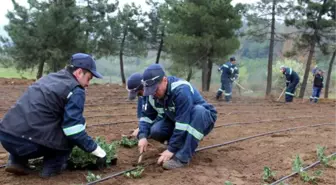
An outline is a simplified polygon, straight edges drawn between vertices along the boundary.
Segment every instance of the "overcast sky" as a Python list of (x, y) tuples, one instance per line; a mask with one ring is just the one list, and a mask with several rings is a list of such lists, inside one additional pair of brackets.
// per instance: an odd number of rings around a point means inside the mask
[[(8, 24), (8, 19), (6, 18), (6, 14), (8, 10), (13, 10), (13, 6), (11, 0), (1, 0), (0, 11), (0, 35), (3, 30), (3, 26), (7, 24)], [(135, 4), (140, 5), (144, 11), (149, 9), (145, 2), (147, 1), (145, 0), (119, 0), (119, 5), (122, 6), (127, 3), (135, 2)], [(255, 2), (258, 0), (233, 0), (231, 4), (235, 4), (239, 2), (244, 3), (248, 3)], [(27, 0), (15, 0), (21, 5), (27, 5)]]

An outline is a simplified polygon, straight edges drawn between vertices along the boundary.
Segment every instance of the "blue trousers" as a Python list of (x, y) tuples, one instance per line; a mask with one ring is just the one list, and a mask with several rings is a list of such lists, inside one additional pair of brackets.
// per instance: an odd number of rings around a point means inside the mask
[[(195, 129), (199, 132), (205, 136), (209, 134), (213, 128), (216, 120), (217, 119), (217, 115), (201, 105), (195, 105), (192, 110), (191, 121), (189, 125), (191, 128)], [(200, 141), (187, 131), (186, 130), (181, 138), (180, 142), (178, 151), (175, 153), (175, 157), (179, 159), (182, 163), (188, 163), (192, 157)], [(161, 142), (165, 140), (169, 140), (173, 133), (175, 125), (171, 120), (164, 119), (155, 123), (151, 128), (151, 138), (152, 138)]]
[(45, 147), (41, 145), (31, 142), (28, 140), (13, 136), (9, 134), (0, 131), (0, 140), (2, 145), (10, 154), (9, 159), (13, 164), (27, 165), (29, 159), (40, 158), (38, 157), (43, 157), (43, 167), (42, 174), (48, 174), (56, 172), (59, 172), (65, 168), (67, 160), (72, 150), (57, 150)]
[(316, 104), (318, 102), (322, 88), (323, 87), (314, 87), (316, 86), (313, 87), (312, 96), (310, 98), (311, 103), (313, 100)]
[(232, 95), (232, 82), (228, 81), (222, 81), (221, 84), (221, 88), (219, 88), (217, 93), (216, 98), (219, 99), (219, 98), (222, 94), (224, 92), (225, 99), (227, 102), (231, 101)]
[(294, 98), (295, 94), (296, 87), (299, 82), (300, 81), (295, 81), (291, 83), (290, 83), (286, 89), (285, 96), (286, 103), (287, 102), (292, 102), (293, 100), (293, 96)]

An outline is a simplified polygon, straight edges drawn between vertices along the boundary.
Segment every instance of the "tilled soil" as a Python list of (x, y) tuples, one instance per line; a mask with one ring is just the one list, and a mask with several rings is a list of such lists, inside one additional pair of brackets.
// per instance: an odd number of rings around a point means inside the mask
[[(318, 105), (297, 99), (292, 104), (287, 104), (270, 99), (269, 100), (245, 97), (235, 97), (230, 105), (222, 101), (218, 102), (213, 97), (215, 93), (203, 93), (204, 97), (215, 106), (218, 112), (218, 119), (215, 126), (228, 125), (216, 128), (200, 143), (200, 147), (208, 146), (263, 133), (295, 127), (327, 123), (333, 124), (318, 127), (302, 128), (297, 130), (284, 132), (260, 137), (202, 151), (196, 153), (189, 165), (183, 168), (170, 171), (163, 170), (159, 165), (150, 165), (146, 167), (141, 179), (130, 179), (124, 176), (113, 178), (103, 182), (100, 184), (131, 184), (144, 185), (151, 184), (155, 185), (160, 184), (173, 185), (186, 184), (204, 184), (211, 185), (224, 184), (227, 180), (237, 185), (248, 184), (255, 185), (265, 184), (262, 179), (263, 168), (267, 166), (276, 172), (276, 179), (292, 173), (292, 163), (296, 155), (299, 155), (306, 166), (317, 161), (316, 149), (318, 145), (327, 147), (326, 155), (336, 152), (335, 131), (335, 101), (321, 101)], [(88, 89), (86, 106), (84, 114), (87, 118), (87, 131), (92, 136), (104, 136), (109, 140), (119, 140), (123, 134), (128, 134), (137, 127), (136, 110), (136, 102), (127, 101), (127, 92), (123, 86), (106, 84), (104, 85), (93, 85)], [(25, 176), (15, 176), (5, 172), (3, 167), (0, 171), (0, 184), (23, 184), (27, 185), (44, 184), (80, 184), (86, 182), (87, 171), (65, 171), (61, 175), (48, 179), (42, 179), (36, 174)], [(28, 81), (12, 79), (0, 79), (0, 119), (32, 81)], [(136, 148), (129, 149), (120, 147), (118, 151), (118, 164), (102, 171), (93, 171), (104, 176), (130, 168), (136, 164), (138, 153)], [(323, 170), (322, 174), (317, 180), (317, 184), (330, 185), (336, 184), (335, 170), (336, 163), (332, 162), (330, 167), (318, 166), (308, 171), (311, 175), (315, 170)], [(150, 139), (152, 145), (144, 156), (144, 163), (148, 164), (156, 161), (159, 153), (165, 150), (165, 146)], [(8, 156), (5, 150), (0, 147), (0, 165), (5, 164)], [(287, 184), (306, 184), (297, 176), (286, 181)], [(91, 125), (111, 123), (110, 125), (94, 126)], [(119, 122), (130, 121), (126, 123)], [(232, 125), (227, 124), (237, 123)]]

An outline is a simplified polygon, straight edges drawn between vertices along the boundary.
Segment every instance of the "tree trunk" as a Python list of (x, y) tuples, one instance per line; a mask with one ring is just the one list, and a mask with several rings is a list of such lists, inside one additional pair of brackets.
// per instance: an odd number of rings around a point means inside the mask
[(123, 55), (125, 40), (127, 35), (127, 31), (125, 28), (123, 35), (123, 37), (121, 43), (119, 55), (120, 61), (120, 72), (122, 73), (120, 73), (122, 81), (122, 82), (125, 86), (126, 82), (124, 71), (123, 60)]
[(38, 71), (36, 76), (36, 80), (37, 80), (42, 77), (43, 73), (44, 64), (44, 60), (41, 60), (38, 66)]
[(161, 53), (163, 48), (164, 36), (164, 29), (163, 29), (161, 34), (161, 38), (159, 46), (156, 60), (156, 64), (160, 63), (159, 62)]
[(300, 92), (299, 94), (299, 98), (303, 98), (305, 93), (306, 85), (307, 85), (308, 77), (310, 70), (310, 68), (313, 56), (315, 51), (315, 47), (316, 43), (314, 39), (311, 44), (309, 53), (307, 61), (304, 75), (303, 80), (301, 86)]
[(187, 78), (186, 80), (189, 82), (190, 82), (192, 76), (193, 70), (192, 72), (192, 68), (193, 67), (189, 66)]
[(322, 16), (322, 12), (324, 11), (324, 5), (325, 5), (327, 0), (324, 0), (322, 6), (321, 10), (320, 10), (318, 18), (316, 22), (316, 29), (315, 27), (313, 38), (311, 42), (310, 47), (309, 55), (307, 61), (306, 67), (302, 84), (299, 95), (299, 98), (303, 98), (304, 96), (305, 91), (307, 83), (309, 73), (312, 60), (315, 50), (315, 46), (318, 38), (317, 37), (317, 33), (318, 35), (320, 21)]
[(208, 68), (207, 62), (208, 60), (207, 59), (203, 62), (202, 67), (202, 91), (206, 91), (206, 85), (207, 79), (206, 81), (207, 74), (206, 76), (207, 72), (207, 66)]
[(211, 79), (212, 69), (213, 63), (209, 55), (207, 66), (208, 65), (207, 81), (207, 87), (206, 91), (209, 91), (210, 89)]
[(272, 17), (271, 30), (271, 34), (269, 46), (268, 64), (267, 82), (266, 92), (266, 96), (269, 96), (271, 92), (272, 84), (272, 69), (273, 57), (274, 45), (275, 27), (275, 12), (276, 0), (273, 0), (272, 7)]
[(324, 98), (328, 98), (328, 95), (330, 82), (332, 69), (334, 60), (335, 60), (336, 50), (333, 53), (333, 54), (329, 64), (328, 72), (326, 82), (324, 93)]
[(210, 55), (209, 53), (206, 59), (207, 60), (203, 62), (202, 75), (202, 91), (209, 91), (210, 88), (211, 78), (212, 64), (213, 66), (211, 59), (210, 60)]

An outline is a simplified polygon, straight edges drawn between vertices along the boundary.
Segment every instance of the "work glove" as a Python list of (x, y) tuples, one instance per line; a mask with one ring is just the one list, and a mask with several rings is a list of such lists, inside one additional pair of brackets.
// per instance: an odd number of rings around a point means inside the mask
[(97, 157), (96, 161), (96, 165), (98, 169), (104, 169), (102, 168), (106, 167), (106, 159), (107, 161), (106, 152), (98, 145), (97, 144), (97, 148), (91, 153)]
[(107, 167), (107, 157), (106, 156), (102, 158), (98, 157), (97, 157), (96, 161), (96, 165), (99, 170), (103, 169)]

